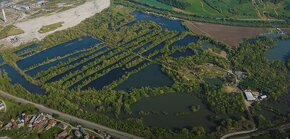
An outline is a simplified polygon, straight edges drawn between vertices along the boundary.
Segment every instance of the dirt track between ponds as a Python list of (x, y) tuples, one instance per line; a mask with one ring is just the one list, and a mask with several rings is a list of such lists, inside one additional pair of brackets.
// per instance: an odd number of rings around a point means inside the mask
[[(51, 34), (56, 32), (57, 31), (63, 30), (77, 25), (84, 20), (98, 13), (99, 13), (110, 6), (110, 0), (91, 0), (81, 5), (71, 9), (58, 13), (49, 16), (45, 16), (18, 23), (14, 24), (17, 27), (23, 30), (24, 32), (25, 33), (19, 35), (7, 37), (7, 38), (0, 40), (0, 47), (2, 43), (5, 46), (18, 46), (22, 44), (30, 42), (36, 39), (40, 40)], [(64, 22), (61, 27), (57, 28), (56, 30), (45, 33), (42, 34), (38, 32), (40, 28), (44, 26), (53, 24), (60, 22)], [(15, 43), (11, 43), (11, 39), (17, 37), (18, 41)]]

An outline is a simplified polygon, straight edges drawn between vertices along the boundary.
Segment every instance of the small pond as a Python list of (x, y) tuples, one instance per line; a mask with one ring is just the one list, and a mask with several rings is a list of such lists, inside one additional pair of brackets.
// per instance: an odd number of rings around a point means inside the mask
[(290, 57), (290, 40), (286, 41), (281, 41), (274, 44), (275, 47), (271, 49), (266, 52), (266, 57), (268, 60), (272, 60), (287, 61)]
[(140, 12), (137, 11), (133, 12), (133, 14), (135, 17), (137, 21), (151, 21), (159, 24), (164, 29), (166, 29), (172, 31), (182, 32), (186, 31), (186, 30), (182, 24), (181, 21), (177, 20), (171, 20), (160, 16), (156, 16), (151, 14), (147, 14)]
[(45, 93), (43, 89), (41, 89), (41, 87), (34, 85), (29, 82), (19, 73), (13, 68), (7, 65), (3, 65), (0, 69), (5, 71), (6, 73), (7, 71), (8, 76), (10, 79), (12, 84), (14, 85), (18, 84), (25, 88), (28, 91), (34, 94), (44, 95)]
[(190, 50), (191, 49), (187, 49), (182, 51), (177, 51), (170, 55), (171, 57), (175, 58), (186, 57), (194, 55), (194, 51)]
[[(202, 102), (199, 98), (194, 95), (174, 93), (175, 94), (168, 94), (160, 96), (147, 98), (143, 99), (132, 105), (133, 116), (134, 115), (143, 117), (143, 120), (146, 125), (156, 127), (176, 129), (196, 127), (200, 127), (201, 126), (208, 130), (213, 130), (216, 125), (212, 121), (208, 120), (210, 116), (214, 115)], [(201, 109), (195, 112), (192, 112), (190, 108), (192, 106), (199, 106)], [(144, 116), (139, 115), (140, 111), (151, 113)]]
[(188, 35), (182, 39), (177, 41), (170, 46), (169, 49), (171, 49), (176, 46), (180, 47), (184, 47), (192, 43), (197, 43), (199, 39), (197, 36), (194, 36)]
[(149, 66), (137, 73), (132, 75), (125, 81), (116, 87), (115, 89), (120, 90), (125, 90), (127, 91), (131, 89), (132, 88), (152, 87), (160, 87), (169, 86), (173, 84), (173, 80), (169, 78), (166, 74), (161, 71), (161, 66), (156, 64), (154, 64)]
[(4, 64), (4, 61), (1, 55), (0, 57), (0, 65)]
[(30, 52), (34, 50), (39, 47), (40, 47), (40, 45), (34, 44), (29, 46), (28, 46), (21, 49), (15, 52), (15, 54), (19, 56), (28, 52)]
[(99, 43), (99, 41), (93, 38), (89, 37), (84, 37), (77, 39), (61, 44), (43, 51), (26, 58), (21, 60), (17, 62), (18, 67), (22, 69), (26, 69), (36, 64), (38, 64), (50, 59), (57, 57), (61, 57), (74, 52), (87, 49), (93, 47)]

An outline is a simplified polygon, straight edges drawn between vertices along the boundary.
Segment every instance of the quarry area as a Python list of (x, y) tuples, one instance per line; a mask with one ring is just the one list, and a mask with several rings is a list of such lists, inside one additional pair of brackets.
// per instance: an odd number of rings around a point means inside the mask
[[(4, 11), (2, 9), (1, 16), (2, 22), (6, 20), (6, 24), (1, 26), (13, 26), (14, 30), (8, 32), (7, 37), (0, 38), (0, 47), (6, 46), (4, 47), (18, 46), (22, 44), (30, 42), (34, 40), (40, 40), (49, 35), (57, 31), (63, 30), (71, 27), (75, 26), (85, 19), (94, 15), (109, 7), (110, 5), (110, 0), (90, 0), (78, 6), (52, 14), (44, 15), (46, 16), (35, 17), (31, 19), (29, 17), (23, 18), (25, 17), (19, 18), (12, 23), (11, 22), (13, 19), (10, 21), (10, 13), (15, 14), (17, 13), (10, 12), (6, 15), (6, 19), (4, 19), (2, 12)], [(33, 6), (28, 7), (24, 6), (17, 6), (7, 3), (1, 5), (3, 9), (8, 11), (15, 10), (23, 11), (29, 10)], [(47, 1), (40, 1), (37, 3), (32, 5), (39, 8), (42, 4), (46, 4)], [(43, 28), (46, 28), (44, 32), (39, 31)], [(0, 26), (0, 30), (5, 27)], [(15, 17), (17, 15), (12, 15)], [(29, 15), (32, 16), (34, 15)]]

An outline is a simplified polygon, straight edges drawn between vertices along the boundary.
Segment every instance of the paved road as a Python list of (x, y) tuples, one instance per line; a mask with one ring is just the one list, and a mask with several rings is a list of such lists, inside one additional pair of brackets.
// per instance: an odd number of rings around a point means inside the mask
[(0, 95), (4, 97), (8, 98), (20, 103), (27, 104), (31, 104), (33, 105), (41, 111), (50, 114), (56, 114), (60, 116), (61, 118), (78, 123), (86, 127), (94, 129), (98, 128), (99, 129), (105, 131), (111, 135), (118, 138), (123, 139), (141, 139), (143, 138), (133, 135), (129, 134), (124, 132), (109, 128), (105, 126), (98, 124), (85, 120), (75, 117), (53, 109), (51, 109), (42, 105), (34, 103), (30, 101), (17, 97), (5, 92), (1, 91), (0, 90)]

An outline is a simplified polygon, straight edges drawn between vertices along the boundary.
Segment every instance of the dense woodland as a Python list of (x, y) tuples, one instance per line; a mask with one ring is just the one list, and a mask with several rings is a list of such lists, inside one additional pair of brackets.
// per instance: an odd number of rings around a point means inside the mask
[(248, 74), (248, 78), (239, 84), (242, 89), (247, 89), (258, 90), (268, 95), (273, 99), (276, 99), (287, 91), (289, 83), (288, 71), (287, 68), (283, 62), (276, 61), (272, 62), (268, 61), (265, 57), (265, 52), (272, 47), (270, 45), (266, 45), (272, 42), (268, 40), (263, 39), (253, 44), (245, 43), (239, 48), (238, 52), (234, 57), (233, 63), (234, 63), (236, 69), (239, 70), (246, 71)]
[[(189, 57), (175, 58), (168, 56), (175, 51), (181, 51), (174, 47), (171, 51), (169, 48), (173, 43), (187, 35), (195, 35), (188, 32), (179, 33), (172, 31), (164, 30), (157, 24), (150, 22), (139, 22), (130, 27), (125, 26), (129, 23), (133, 22), (132, 9), (114, 5), (109, 9), (87, 20), (76, 27), (50, 35), (40, 42), (41, 47), (26, 53), (24, 57), (46, 50), (53, 46), (84, 36), (91, 36), (100, 40), (103, 42), (85, 53), (42, 72), (30, 77), (14, 64), (22, 58), (15, 55), (11, 49), (1, 53), (5, 62), (17, 69), (28, 80), (32, 83), (41, 86), (47, 94), (45, 96), (35, 95), (28, 92), (20, 85), (13, 86), (9, 81), (6, 73), (2, 71), (0, 77), (0, 84), (1, 90), (6, 91), (14, 95), (43, 104), (49, 107), (101, 124), (147, 138), (202, 138), (207, 136), (216, 137), (228, 132), (235, 130), (243, 130), (253, 128), (253, 123), (247, 114), (243, 100), (243, 96), (239, 93), (226, 93), (223, 89), (224, 85), (233, 84), (230, 80), (229, 82), (227, 71), (232, 69), (245, 71), (250, 76), (239, 85), (243, 89), (256, 89), (266, 93), (274, 100), (287, 91), (285, 87), (289, 85), (287, 78), (287, 72), (285, 64), (280, 62), (270, 62), (265, 59), (264, 52), (272, 47), (263, 45), (269, 41), (263, 39), (256, 44), (242, 43), (240, 49), (232, 49), (207, 37), (199, 36), (200, 40), (195, 44), (193, 43), (182, 49), (190, 49), (194, 51), (195, 55)], [(186, 93), (198, 95), (213, 113), (227, 116), (224, 118), (210, 118), (219, 126), (211, 133), (202, 127), (193, 127), (173, 130), (146, 126), (140, 117), (132, 117), (120, 120), (119, 116), (122, 112), (130, 116), (132, 113), (131, 106), (135, 103), (144, 98), (163, 95), (163, 94), (176, 93)], [(142, 70), (151, 63), (156, 63), (162, 65), (162, 71), (166, 73), (174, 82), (173, 86), (167, 87), (151, 88), (147, 87), (125, 91), (113, 90), (117, 85), (126, 80), (132, 75)], [(117, 68), (126, 69), (130, 72), (128, 72), (112, 83), (99, 90), (91, 89), (85, 90), (81, 89), (91, 82), (102, 77)], [(87, 62), (85, 66), (68, 74), (61, 79), (49, 82), (53, 78)], [(32, 66), (25, 70), (29, 71), (48, 63), (61, 59), (63, 57), (58, 57)], [(210, 42), (218, 47), (207, 50), (201, 50), (201, 44)], [(143, 54), (163, 42), (165, 43), (164, 48), (145, 55)], [(207, 78), (217, 78), (223, 81), (222, 83), (214, 84), (207, 82)], [(108, 46), (108, 49), (99, 53), (93, 53), (106, 46)], [(153, 42), (146, 48), (140, 48), (148, 42)], [(227, 56), (220, 56), (221, 51), (227, 53)], [(83, 57), (87, 57), (76, 63), (70, 64)], [(135, 49), (139, 49), (138, 54), (134, 53)], [(207, 73), (208, 66), (212, 70)], [(155, 58), (160, 53), (161, 57)], [(89, 61), (96, 58), (99, 60)], [(135, 31), (141, 29), (140, 33)], [(70, 87), (77, 85), (74, 89)], [(130, 70), (133, 66), (135, 70)], [(188, 80), (183, 77), (187, 76)]]
[(191, 3), (181, 1), (177, 0), (157, 0), (159, 1), (166, 4), (170, 5), (177, 8), (183, 9), (187, 8), (191, 6)]

